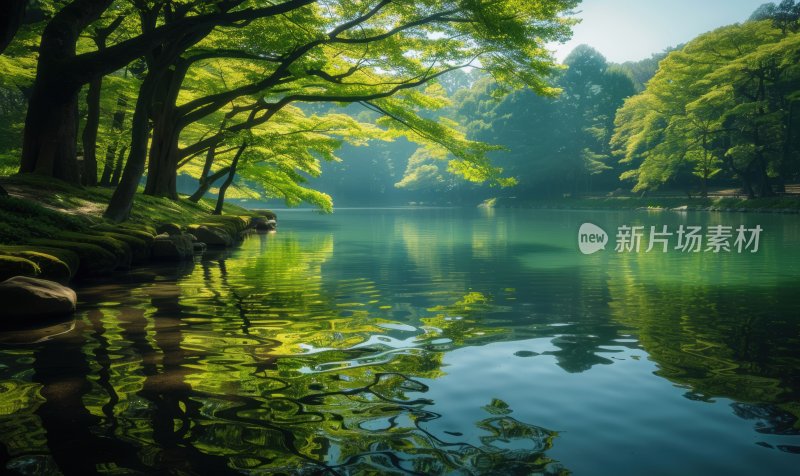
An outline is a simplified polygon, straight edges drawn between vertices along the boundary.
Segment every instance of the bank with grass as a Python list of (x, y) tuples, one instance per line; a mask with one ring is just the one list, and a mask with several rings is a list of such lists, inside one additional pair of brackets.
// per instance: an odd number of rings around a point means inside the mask
[(60, 181), (31, 175), (2, 178), (1, 185), (8, 195), (0, 196), (0, 282), (18, 276), (41, 279), (66, 285), (76, 279), (104, 276), (155, 260), (170, 261), (190, 259), (210, 246), (224, 247), (236, 243), (243, 235), (257, 228), (264, 230), (274, 228), (275, 214), (265, 210), (256, 211), (226, 204), (221, 215), (213, 215), (215, 203), (210, 200), (189, 201), (138, 195), (128, 221), (118, 224), (105, 220), (102, 214), (113, 190), (97, 187), (76, 187)]

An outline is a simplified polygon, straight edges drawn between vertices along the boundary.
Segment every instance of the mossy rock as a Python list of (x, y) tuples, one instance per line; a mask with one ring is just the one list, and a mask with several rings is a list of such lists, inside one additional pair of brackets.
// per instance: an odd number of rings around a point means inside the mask
[(183, 232), (182, 226), (176, 223), (159, 223), (155, 228), (157, 234), (179, 235)]
[(228, 215), (223, 215), (221, 216), (214, 216), (207, 220), (204, 224), (208, 225), (213, 224), (223, 225), (228, 229), (232, 231), (234, 235), (246, 229), (250, 223), (250, 217), (246, 216)]
[(92, 233), (98, 236), (108, 237), (122, 242), (128, 245), (132, 254), (131, 264), (141, 264), (147, 262), (150, 257), (150, 245), (146, 241), (135, 236), (121, 233), (107, 232), (102, 232), (98, 231)]
[(20, 276), (37, 277), (41, 272), (40, 267), (32, 261), (18, 256), (0, 255), (0, 282), (4, 281), (15, 276)]
[(263, 210), (253, 210), (253, 212), (256, 216), (260, 216), (265, 217), (268, 219), (275, 220), (277, 221), (277, 216), (273, 211), (265, 209), (261, 209)]
[(217, 222), (204, 222), (199, 224), (191, 225), (187, 228), (190, 233), (195, 233), (197, 227), (206, 227), (210, 229), (219, 231), (229, 236), (231, 240), (238, 235), (235, 225), (225, 223)]
[(111, 237), (86, 233), (72, 232), (65, 232), (59, 234), (56, 238), (60, 240), (70, 241), (93, 244), (105, 249), (118, 257), (118, 266), (125, 268), (130, 267), (133, 259), (133, 253), (130, 246), (126, 243)]
[(238, 229), (239, 232), (243, 231), (250, 227), (250, 223), (251, 217), (249, 216), (236, 216), (236, 225)]
[[(16, 246), (14, 247), (0, 247), (0, 254), (19, 257), (29, 260), (37, 264), (42, 272), (36, 277), (62, 283), (67, 283), (74, 275), (78, 267), (79, 260), (76, 254), (62, 249), (60, 253), (54, 253), (43, 249), (32, 250), (24, 246)], [(72, 256), (66, 260), (74, 262), (72, 267), (56, 255), (70, 254)]]
[(226, 226), (222, 224), (211, 224), (192, 225), (188, 226), (188, 232), (194, 236), (198, 241), (204, 243), (209, 246), (221, 246), (225, 247), (229, 246), (233, 243), (235, 235), (232, 232), (232, 226)]
[(86, 242), (82, 242), (66, 241), (54, 239), (35, 239), (30, 242), (36, 248), (42, 247), (53, 248), (71, 251), (78, 255), (80, 263), (76, 273), (77, 277), (86, 277), (103, 275), (108, 274), (118, 267), (119, 261), (119, 257), (113, 253), (97, 245)]
[(154, 239), (155, 235), (149, 232), (147, 228), (137, 229), (126, 227), (103, 224), (91, 228), (91, 231), (106, 232), (132, 236), (141, 240), (150, 245)]
[(16, 252), (33, 252), (53, 256), (67, 265), (70, 270), (71, 277), (75, 275), (80, 265), (80, 259), (78, 254), (72, 251), (66, 249), (41, 246), (36, 246), (29, 244), (24, 245), (8, 246), (1, 246), (0, 248), (7, 254), (15, 255)]
[(128, 230), (132, 231), (143, 232), (148, 234), (154, 238), (158, 234), (155, 227), (150, 225), (137, 223), (124, 223), (117, 225), (117, 227)]

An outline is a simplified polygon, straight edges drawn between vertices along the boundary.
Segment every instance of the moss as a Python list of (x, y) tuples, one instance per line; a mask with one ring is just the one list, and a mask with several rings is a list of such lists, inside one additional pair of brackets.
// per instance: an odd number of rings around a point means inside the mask
[(33, 218), (40, 222), (45, 223), (60, 229), (77, 230), (84, 228), (89, 222), (72, 215), (61, 213), (57, 211), (43, 206), (33, 201), (9, 196), (10, 197), (0, 197), (0, 210), (8, 213), (13, 214), (27, 218)]
[[(4, 247), (0, 247), (0, 254), (24, 258), (33, 262), (40, 268), (39, 278), (46, 279), (62, 283), (67, 283), (73, 276), (78, 267), (78, 257), (74, 253), (64, 250), (60, 253), (53, 253), (46, 250), (32, 250), (23, 246), (8, 246)], [(72, 267), (55, 254), (63, 255), (66, 253), (71, 255), (71, 260), (68, 256), (67, 260), (75, 262)]]
[(40, 267), (32, 261), (18, 256), (0, 255), (0, 282), (15, 276), (24, 276), (37, 277), (41, 272)]
[(215, 222), (205, 222), (197, 225), (190, 225), (188, 228), (189, 232), (191, 233), (193, 229), (200, 226), (204, 226), (213, 229), (221, 231), (225, 233), (233, 239), (238, 236), (238, 233), (235, 225), (231, 224)]
[(140, 223), (125, 223), (117, 225), (120, 229), (125, 230), (132, 232), (144, 233), (150, 236), (150, 237), (154, 237), (158, 234), (154, 226), (146, 224)]
[[(131, 264), (140, 264), (146, 262), (150, 257), (150, 244), (143, 239), (132, 235), (122, 233), (97, 231), (97, 232), (92, 231), (91, 234), (97, 236), (110, 238), (121, 242), (127, 244), (131, 252)], [(152, 236), (149, 241), (152, 242)]]
[(217, 216), (211, 217), (199, 224), (213, 228), (224, 229), (231, 237), (235, 238), (250, 225), (250, 216), (234, 215), (229, 216)]
[[(21, 256), (25, 257), (25, 253), (37, 253), (52, 256), (65, 264), (70, 269), (70, 277), (75, 276), (80, 264), (80, 259), (77, 253), (66, 249), (52, 248), (50, 247), (27, 245), (18, 245), (0, 246), (0, 253), (15, 255), (22, 252)], [(39, 263), (41, 268), (42, 263)]]
[(62, 240), (93, 244), (105, 249), (118, 257), (118, 265), (125, 267), (130, 266), (133, 258), (133, 253), (130, 246), (126, 243), (111, 237), (95, 234), (75, 232), (65, 232), (58, 235), (57, 239)]
[(73, 231), (80, 230), (88, 224), (88, 220), (83, 220), (42, 206), (31, 200), (26, 200), (13, 197), (0, 197), (0, 243), (23, 243), (32, 238), (53, 236), (64, 230)]
[(39, 266), (42, 272), (56, 280), (67, 280), (72, 276), (93, 276), (107, 273), (120, 266), (149, 260), (153, 240), (156, 234), (155, 224), (164, 222), (175, 223), (183, 227), (190, 223), (202, 223), (216, 230), (222, 230), (235, 239), (248, 226), (253, 213), (234, 205), (225, 204), (222, 216), (211, 215), (216, 201), (205, 199), (195, 204), (185, 199), (174, 200), (137, 194), (130, 221), (120, 224), (112, 224), (104, 221), (101, 214), (114, 191), (99, 187), (77, 187), (61, 181), (34, 175), (18, 175), (1, 179), (3, 183), (13, 186), (13, 197), (0, 197), (0, 247), (7, 250), (6, 254), (28, 260)]
[(80, 264), (76, 273), (76, 277), (83, 277), (107, 274), (114, 270), (119, 265), (119, 259), (117, 255), (97, 245), (84, 242), (65, 241), (52, 239), (35, 239), (30, 242), (35, 248), (44, 247), (53, 248), (71, 251), (78, 255)]
[(102, 224), (97, 226), (92, 227), (89, 231), (92, 232), (97, 232), (106, 233), (104, 232), (129, 236), (139, 239), (149, 245), (151, 244), (156, 234), (150, 232), (143, 228), (137, 229), (133, 227), (124, 227), (117, 225)]
[(258, 210), (252, 210), (255, 215), (264, 217), (268, 219), (275, 220), (277, 220), (277, 215), (273, 211), (266, 209), (262, 209)]

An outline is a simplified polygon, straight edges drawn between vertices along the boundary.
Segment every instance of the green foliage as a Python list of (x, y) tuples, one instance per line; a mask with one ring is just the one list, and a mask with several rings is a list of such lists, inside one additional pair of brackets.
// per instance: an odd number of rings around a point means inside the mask
[[(500, 181), (501, 185), (519, 184), (511, 193), (524, 196), (551, 196), (588, 192), (591, 187), (613, 182), (616, 178), (605, 172), (612, 168), (608, 143), (612, 131), (615, 111), (625, 98), (635, 92), (629, 75), (616, 67), (611, 67), (597, 51), (584, 45), (575, 49), (564, 62), (567, 68), (551, 79), (563, 92), (555, 98), (542, 97), (531, 90), (517, 91), (501, 99), (496, 97), (497, 85), (490, 77), (477, 78), (470, 89), (455, 94), (452, 114), (459, 123), (466, 125), (466, 136), (471, 139), (502, 145), (482, 150), (483, 156), (491, 156), (495, 165), (485, 173), (478, 167), (477, 178), (499, 177), (498, 169), (513, 177), (515, 181)], [(408, 187), (418, 184), (439, 182), (441, 177), (435, 163), (423, 156), (412, 156), (401, 184)], [(470, 175), (477, 160), (462, 162), (467, 168), (461, 172)]]
[[(368, 11), (362, 3), (345, 1), (294, 10), (281, 17), (257, 19), (247, 28), (214, 32), (185, 54), (185, 58), (196, 58), (184, 79), (178, 101), (178, 112), (188, 118), (179, 138), (183, 150), (194, 152), (181, 164), (182, 172), (198, 178), (203, 170), (201, 144), (213, 137), (216, 150), (227, 150), (214, 161), (217, 171), (229, 165), (238, 146), (247, 144), (236, 173), (242, 178), (229, 197), (257, 199), (262, 192), (268, 197), (282, 198), (290, 206), (306, 201), (330, 212), (331, 198), (306, 186), (308, 179), (319, 176), (321, 162), (337, 160), (334, 152), (341, 144), (364, 145), (370, 140), (394, 140), (402, 136), (438, 154), (450, 154), (448, 170), (472, 181), (507, 185), (514, 183), (488, 162), (487, 152), (496, 149), (468, 139), (455, 123), (424, 118), (427, 111), (448, 105), (440, 87), (430, 85), (445, 73), (472, 64), (490, 72), (499, 84), (494, 93), (526, 86), (540, 94), (552, 95), (557, 91), (546, 81), (555, 68), (545, 44), (567, 38), (574, 21), (563, 16), (578, 2), (565, 0), (551, 0), (522, 4), (508, 0), (457, 2), (425, 1), (412, 4), (385, 2)], [(374, 125), (326, 110), (324, 115), (308, 115), (290, 103), (361, 103), (384, 118)], [(276, 86), (263, 80), (284, 67), (290, 72)], [(286, 64), (279, 59), (292, 55), (285, 51), (304, 51)], [(224, 49), (246, 54), (225, 54)], [(229, 98), (229, 102), (215, 102), (217, 98)]]
[(635, 180), (634, 191), (656, 189), (660, 186), (681, 181), (692, 175), (699, 177), (703, 193), (707, 188), (707, 182), (718, 175), (740, 180), (748, 194), (772, 195), (770, 180), (793, 181), (799, 172), (800, 140), (791, 131), (799, 126), (791, 111), (797, 100), (795, 96), (800, 87), (800, 34), (783, 32), (767, 21), (752, 21), (744, 24), (724, 27), (698, 37), (679, 50), (671, 53), (662, 61), (658, 72), (641, 94), (628, 99), (618, 113), (612, 147), (623, 163), (634, 168), (623, 173), (621, 178)]

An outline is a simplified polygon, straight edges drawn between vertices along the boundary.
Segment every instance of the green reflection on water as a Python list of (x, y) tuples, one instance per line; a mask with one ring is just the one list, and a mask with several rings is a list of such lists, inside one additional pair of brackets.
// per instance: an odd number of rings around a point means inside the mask
[[(212, 255), (194, 265), (137, 271), (117, 282), (89, 285), (80, 291), (84, 311), (78, 317), (75, 330), (38, 343), (20, 345), (24, 334), (0, 348), (0, 435), (10, 467), (36, 473), (58, 469), (69, 474), (169, 471), (179, 473), (235, 472), (449, 473), (499, 474), (566, 471), (571, 461), (556, 462), (546, 454), (563, 439), (559, 432), (522, 419), (504, 400), (515, 388), (492, 388), (477, 417), (469, 416), (470, 432), (453, 432), (438, 424), (442, 405), (426, 395), (449, 372), (444, 359), (453, 350), (505, 341), (548, 339), (552, 345), (542, 355), (551, 356), (560, 373), (578, 375), (613, 363), (620, 349), (641, 346), (658, 366), (656, 374), (686, 388), (686, 397), (706, 402), (722, 396), (736, 401), (735, 415), (762, 423), (760, 431), (787, 434), (797, 431), (800, 371), (796, 290), (798, 225), (791, 219), (770, 219), (764, 225), (771, 232), (761, 253), (753, 257), (667, 254), (579, 255), (573, 245), (581, 214), (504, 212), (465, 217), (442, 211), (431, 215), (381, 214), (347, 219), (340, 228), (320, 220), (277, 235), (253, 235), (237, 250)], [(721, 218), (610, 214), (590, 216), (608, 229), (616, 223), (680, 223), (692, 218), (713, 223)], [(515, 356), (539, 358), (539, 353), (521, 349)]]

